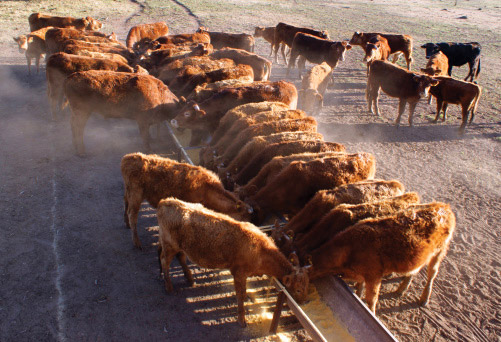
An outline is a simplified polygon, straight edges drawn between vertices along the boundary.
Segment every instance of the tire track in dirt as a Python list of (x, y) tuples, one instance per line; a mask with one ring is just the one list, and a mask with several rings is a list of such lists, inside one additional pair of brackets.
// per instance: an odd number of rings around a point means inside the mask
[(197, 27), (203, 26), (201, 24), (200, 18), (194, 14), (190, 8), (178, 0), (170, 0), (174, 3), (183, 9), (192, 20), (196, 21)]
[(127, 23), (135, 17), (137, 16), (141, 16), (144, 12), (146, 8), (146, 6), (145, 4), (140, 2), (137, 0), (131, 0), (129, 1), (138, 6), (139, 6), (139, 10), (138, 11), (134, 13), (125, 20), (125, 23)]

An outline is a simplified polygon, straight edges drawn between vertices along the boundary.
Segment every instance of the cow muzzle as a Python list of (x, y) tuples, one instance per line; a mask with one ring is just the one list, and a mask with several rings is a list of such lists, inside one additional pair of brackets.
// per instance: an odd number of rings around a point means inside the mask
[(170, 122), (173, 127), (178, 128), (179, 128), (179, 125), (176, 119), (172, 119)]

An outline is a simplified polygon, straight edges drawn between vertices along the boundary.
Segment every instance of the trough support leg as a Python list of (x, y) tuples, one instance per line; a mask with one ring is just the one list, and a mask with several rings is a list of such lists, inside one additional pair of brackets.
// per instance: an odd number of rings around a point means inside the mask
[(277, 298), (276, 306), (273, 317), (270, 327), (270, 333), (272, 334), (276, 334), (278, 327), (279, 321), (283, 307), (286, 297), (285, 293), (282, 291), (280, 291)]

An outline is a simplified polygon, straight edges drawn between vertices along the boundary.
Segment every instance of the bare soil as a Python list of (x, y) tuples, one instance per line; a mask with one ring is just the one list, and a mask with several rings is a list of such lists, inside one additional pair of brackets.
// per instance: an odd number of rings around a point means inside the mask
[[(400, 278), (390, 278), (383, 282), (377, 315), (398, 339), (404, 341), (499, 341), (501, 334), (500, 222), (501, 218), (500, 93), (499, 24), (500, 10), (495, 1), (481, 1), (475, 4), (468, 1), (426, 1), (262, 2), (215, 1), (208, 3), (193, 1), (111, 1), (99, 0), (94, 5), (44, 1), (36, 2), (12, 1), (0, 3), (3, 48), (0, 54), (0, 229), (0, 341), (159, 340), (213, 341), (228, 340), (309, 340), (295, 319), (288, 314), (281, 322), (281, 335), (267, 336), (269, 317), (262, 313), (273, 308), (274, 294), (267, 280), (255, 278), (248, 283), (256, 302), (247, 302), (249, 327), (242, 330), (236, 323), (236, 302), (229, 273), (201, 270), (194, 266), (196, 285), (188, 288), (176, 263), (172, 271), (175, 293), (167, 295), (159, 278), (156, 248), (156, 219), (154, 210), (144, 204), (139, 221), (139, 231), (144, 251), (135, 250), (123, 222), (123, 187), (119, 167), (122, 155), (144, 149), (136, 126), (133, 122), (92, 117), (86, 128), (85, 139), (88, 156), (83, 159), (74, 155), (68, 116), (61, 122), (52, 122), (47, 100), (44, 69), (38, 74), (28, 75), (24, 57), (19, 53), (11, 37), (28, 31), (27, 17), (33, 10), (61, 14), (92, 15), (105, 20), (105, 32), (115, 31), (122, 40), (131, 25), (165, 19), (176, 33), (193, 31), (200, 23), (216, 30), (251, 32), (254, 25), (275, 25), (278, 21), (327, 28), (334, 39), (348, 39), (355, 30), (395, 31), (414, 35), (414, 71), (425, 64), (420, 45), (432, 40), (479, 41), (485, 47), (479, 84), (484, 88), (477, 115), (464, 136), (458, 136), (460, 109), (451, 105), (449, 118), (445, 123), (431, 124), (435, 108), (421, 101), (416, 110), (414, 127), (406, 126), (407, 112), (398, 130), (393, 124), (397, 110), (397, 100), (381, 95), (381, 118), (367, 114), (365, 96), (366, 73), (360, 47), (354, 47), (334, 72), (334, 83), (325, 94), (325, 107), (317, 117), (326, 140), (344, 143), (349, 151), (374, 152), (377, 162), (377, 178), (400, 180), (409, 191), (417, 191), (425, 202), (435, 200), (450, 203), (457, 217), (457, 226), (449, 252), (440, 268), (428, 307), (415, 304), (425, 284), (425, 270), (421, 271), (405, 295), (399, 298), (392, 295)], [(170, 154), (173, 144), (162, 131), (152, 147), (155, 153)], [(273, 64), (272, 80), (285, 79), (285, 66)], [(387, 26), (370, 19), (370, 9), (384, 18), (394, 18)], [(269, 54), (269, 44), (257, 40), (257, 52), (264, 56)], [(457, 77), (466, 76), (466, 66), (452, 71)], [(468, 20), (455, 19), (467, 14)], [(299, 87), (299, 79), (291, 79)]]

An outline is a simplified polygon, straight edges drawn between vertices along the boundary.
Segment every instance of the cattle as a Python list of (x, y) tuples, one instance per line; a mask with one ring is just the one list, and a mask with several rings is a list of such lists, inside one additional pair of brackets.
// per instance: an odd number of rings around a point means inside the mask
[(407, 68), (409, 70), (411, 70), (411, 65), (413, 60), (411, 56), (412, 55), (413, 43), (412, 37), (408, 35), (401, 35), (395, 34), (379, 33), (355, 32), (349, 42), (350, 45), (359, 45), (365, 50), (366, 45), (373, 37), (380, 36), (386, 39), (390, 48), (390, 54), (394, 54), (392, 62), (395, 63), (399, 58), (403, 54), (406, 60)]
[(178, 107), (178, 99), (161, 81), (152, 76), (110, 71), (102, 71), (90, 70), (71, 74), (64, 82), (64, 93), (72, 110), (71, 123), (73, 142), (78, 155), (85, 155), (83, 136), (85, 125), (92, 112), (96, 112), (107, 118), (124, 118), (134, 120), (138, 123), (139, 130), (146, 149), (150, 150), (150, 140), (149, 129), (151, 125), (172, 118)]
[(338, 234), (311, 253), (312, 266), (308, 273), (311, 280), (332, 274), (337, 274), (360, 283), (365, 283), (366, 289), (365, 299), (370, 310), (375, 312), (381, 282), (383, 277), (392, 273), (404, 275), (404, 280), (396, 291), (399, 295), (406, 291), (414, 274), (427, 264), (427, 282), (419, 301), (420, 305), (426, 305), (431, 293), (433, 282), (437, 274), (440, 263), (445, 256), (455, 227), (455, 216), (448, 204), (434, 202), (432, 203), (412, 206), (391, 216), (376, 218), (369, 218), (361, 221)]
[(199, 57), (206, 56), (213, 51), (212, 45), (208, 44), (197, 44), (169, 45), (157, 50), (149, 50), (140, 56), (138, 63), (150, 71), (150, 74), (159, 75), (164, 67), (174, 62), (186, 59), (189, 60), (194, 57)]
[(133, 241), (135, 247), (142, 248), (137, 233), (137, 223), (140, 206), (144, 199), (156, 209), (161, 199), (172, 196), (187, 201), (195, 203), (201, 203), (208, 208), (227, 214), (238, 220), (249, 220), (251, 212), (251, 208), (239, 199), (232, 193), (224, 189), (220, 180), (214, 173), (202, 167), (179, 162), (156, 155), (148, 155), (137, 152), (128, 154), (123, 157), (121, 163), (121, 170), (124, 183), (124, 220), (126, 227), (131, 228)]
[(459, 128), (460, 134), (463, 134), (467, 123), (468, 123), (468, 116), (471, 112), (469, 123), (473, 122), (474, 115), (476, 111), (477, 105), (480, 98), (482, 89), (479, 85), (469, 82), (462, 81), (446, 76), (435, 77), (439, 83), (437, 86), (430, 88), (430, 95), (434, 96), (437, 100), (437, 111), (436, 116), (433, 122), (437, 122), (441, 112), (443, 111), (442, 121), (446, 121), (446, 116), (448, 104), (457, 104), (461, 106), (462, 112), (462, 122)]
[(52, 113), (53, 119), (56, 120), (59, 112), (63, 109), (64, 89), (64, 80), (71, 74), (78, 71), (97, 70), (104, 70), (133, 73), (135, 70), (127, 64), (120, 62), (110, 61), (112, 60), (72, 55), (64, 53), (57, 53), (52, 55), (48, 58), (46, 67), (47, 87), (47, 91)]
[(310, 69), (306, 75), (302, 77), (301, 89), (298, 93), (298, 107), (303, 110), (311, 114), (317, 114), (323, 106), (323, 98), (328, 85), (331, 79), (333, 69), (325, 62), (324, 63), (317, 65)]
[(52, 28), (46, 32), (45, 38), (46, 42), (47, 50), (48, 54), (59, 52), (63, 50), (69, 39), (82, 41), (90, 43), (103, 43), (107, 44), (111, 46), (125, 48), (125, 46), (111, 37), (99, 32), (89, 31), (82, 31), (74, 29), (66, 28)]
[(391, 50), (387, 39), (379, 35), (376, 35), (370, 39), (367, 43), (364, 48), (365, 55), (363, 61), (369, 65), (372, 61), (377, 60), (381, 60), (385, 61), (388, 60)]
[(206, 32), (195, 32), (197, 33), (184, 34), (180, 34), (158, 37), (155, 41), (160, 44), (172, 44), (179, 45), (177, 44), (198, 43), (208, 44), (212, 42), (211, 41), (209, 34)]
[(266, 27), (256, 26), (255, 28), (254, 37), (256, 38), (260, 37), (262, 38), (271, 44), (271, 47), (269, 56), (271, 57), (273, 53), (274, 49), (274, 43), (275, 27)]
[(168, 84), (181, 73), (185, 71), (187, 67), (191, 67), (193, 71), (196, 70), (199, 72), (204, 72), (211, 71), (227, 67), (234, 67), (236, 64), (230, 59), (215, 59), (211, 57), (207, 56), (194, 56), (186, 58), (179, 59), (161, 67), (158, 71), (158, 78), (166, 84)]
[(293, 84), (285, 81), (280, 81), (276, 82), (269, 82), (235, 88), (230, 88), (224, 89), (203, 102), (199, 104), (188, 104), (170, 123), (175, 127), (203, 130), (207, 130), (210, 134), (214, 132), (218, 126), (220, 120), (228, 110), (242, 104), (254, 102), (269, 101), (278, 101), (287, 104), (291, 109), (295, 109), (297, 104), (297, 90)]
[(422, 72), (431, 76), (446, 76), (448, 69), (448, 59), (443, 52), (439, 51), (438, 52), (429, 57), (426, 68), (421, 68), (421, 72)]
[(164, 22), (155, 22), (157, 23), (144, 24), (133, 26), (129, 31), (126, 38), (126, 46), (131, 49), (135, 49), (135, 44), (145, 38), (151, 39), (153, 40), (159, 37), (167, 35), (169, 31), (168, 25)]
[[(129, 63), (127, 59), (121, 55), (114, 53), (110, 53), (94, 51), (82, 50), (76, 50), (74, 54), (74, 55), (81, 56), (96, 58), (103, 59), (107, 59), (112, 61), (119, 62), (124, 64), (128, 64)], [(143, 73), (148, 73), (148, 71), (140, 66), (141, 65), (136, 65), (137, 68), (141, 68), (142, 71), (143, 69)]]
[(197, 86), (186, 98), (187, 101), (193, 101), (197, 103), (204, 101), (216, 93), (223, 89), (230, 88), (245, 86), (255, 82), (252, 80), (245, 77), (237, 79), (231, 79), (219, 81), (211, 83), (205, 83)]
[(300, 77), (305, 64), (305, 60), (319, 64), (325, 62), (333, 69), (336, 67), (339, 61), (344, 61), (346, 51), (351, 49), (351, 45), (346, 42), (337, 42), (317, 37), (313, 35), (299, 32), (294, 38), (291, 49), (291, 54), (288, 65), (286, 76), (289, 76), (290, 69), (294, 67), (296, 58), (302, 56), (298, 62), (298, 67), (299, 77)]
[(393, 64), (383, 61), (376, 60), (372, 62), (369, 68), (369, 74), (367, 83), (366, 96), (368, 103), (368, 110), (374, 115), (373, 104), (377, 116), (379, 116), (378, 99), (380, 87), (388, 96), (399, 98), (399, 104), (398, 115), (395, 124), (399, 126), (401, 116), (405, 109), (406, 104), (409, 103), (409, 126), (412, 126), (413, 115), (415, 107), (420, 99), (427, 96), (430, 88), (437, 85), (438, 81), (430, 76), (422, 74), (413, 73)]
[[(300, 258), (304, 260), (305, 256), (321, 246), (324, 242), (328, 241), (337, 234), (361, 220), (368, 218), (374, 218), (392, 215), (399, 211), (407, 208), (412, 205), (419, 204), (420, 200), (418, 194), (414, 192), (410, 192), (396, 197), (389, 197), (371, 202), (367, 202), (359, 204), (341, 204), (330, 211), (317, 223), (308, 230), (304, 235), (300, 235), (294, 238), (293, 244)], [(289, 254), (283, 248), (282, 252)]]
[(243, 185), (250, 181), (274, 156), (286, 156), (292, 154), (308, 152), (345, 152), (345, 147), (341, 144), (333, 142), (315, 141), (306, 141), (300, 140), (298, 141), (290, 141), (271, 144), (261, 151), (248, 161), (247, 165), (240, 170), (233, 178), (236, 184)]
[(26, 35), (22, 35), (18, 37), (13, 37), (14, 41), (18, 44), (19, 52), (24, 53), (27, 61), (28, 69), (30, 75), (31, 73), (31, 61), (34, 57), (37, 69), (37, 74), (39, 71), (40, 59), (42, 55), (46, 55), (45, 32), (52, 27), (47, 28), (43, 28)]
[(357, 204), (374, 201), (382, 198), (402, 195), (405, 190), (404, 185), (395, 179), (389, 181), (377, 179), (375, 180), (362, 181), (344, 185), (331, 189), (318, 191), (312, 199), (306, 204), (304, 208), (293, 217), (284, 227), (275, 229), (271, 234), (275, 241), (280, 247), (286, 242), (287, 238), (286, 233), (295, 236), (299, 234), (304, 233), (313, 226), (325, 215), (331, 210), (342, 203), (353, 204)]
[(306, 114), (302, 111), (298, 110), (289, 110), (275, 111), (271, 110), (240, 118), (233, 123), (226, 133), (218, 142), (207, 147), (203, 160), (205, 162), (209, 161), (211, 156), (220, 155), (236, 138), (243, 130), (254, 124), (285, 119), (296, 119), (305, 118)]
[(315, 30), (308, 28), (302, 27), (298, 27), (287, 24), (281, 22), (276, 25), (275, 29), (274, 44), (274, 59), (275, 63), (278, 63), (278, 57), (277, 55), (280, 44), (283, 43), (281, 51), (285, 62), (287, 65), (287, 60), (285, 56), (284, 50), (286, 45), (291, 49), (295, 35), (299, 32), (310, 34), (316, 36), (320, 38), (329, 39), (328, 31), (321, 31)]
[[(323, 141), (323, 135), (316, 132), (313, 125), (307, 125), (306, 127), (307, 131), (286, 131), (275, 133), (269, 133), (268, 128), (276, 127), (276, 123), (272, 125), (264, 125), (260, 127), (256, 127), (249, 130), (247, 134), (254, 131), (250, 136), (254, 136), (250, 140), (245, 138), (240, 142), (235, 142), (236, 147), (231, 152), (225, 153), (218, 159), (222, 166), (227, 165), (226, 168), (220, 170), (221, 173), (226, 171), (226, 174), (235, 174), (244, 167), (251, 158), (265, 148), (270, 144), (287, 141), (303, 140), (308, 141), (308, 140), (315, 141), (313, 140)], [(254, 135), (262, 132), (267, 135)], [(240, 147), (241, 143), (245, 144)]]
[(336, 156), (321, 158), (305, 162), (301, 161), (292, 162), (267, 184), (254, 195), (244, 200), (254, 208), (253, 222), (261, 224), (268, 214), (293, 215), (300, 211), (316, 192), (323, 189), (328, 189), (345, 184), (374, 178), (375, 170), (375, 159), (373, 155), (368, 153), (358, 153), (354, 154), (340, 154)]
[(214, 47), (214, 49), (231, 48), (244, 50), (253, 53), (254, 49), (255, 41), (253, 36), (249, 34), (241, 33), (240, 34), (232, 33), (209, 31), (206, 28), (200, 27), (197, 32), (206, 32), (209, 34), (211, 43)]
[(272, 63), (266, 59), (256, 54), (239, 49), (227, 48), (222, 49), (218, 50), (211, 53), (210, 56), (217, 59), (224, 58), (228, 58), (233, 60), (237, 64), (245, 64), (249, 65), (253, 68), (254, 72), (254, 81), (268, 81), (271, 75), (271, 71)]
[(284, 132), (297, 132), (301, 131), (306, 132), (317, 132), (317, 123), (315, 119), (311, 117), (307, 117), (302, 119), (287, 119), (265, 122), (252, 125), (242, 131), (240, 135), (225, 149), (223, 154), (216, 159), (216, 165), (229, 165), (229, 163), (239, 152), (251, 139), (258, 136), (267, 135)]
[(238, 119), (254, 115), (261, 112), (270, 111), (279, 111), (288, 110), (289, 106), (281, 102), (265, 101), (261, 102), (249, 103), (237, 106), (229, 110), (225, 114), (221, 119), (219, 125), (217, 129), (214, 133), (211, 141), (211, 145), (216, 144), (222, 136), (226, 134), (231, 127)]
[(47, 54), (53, 54), (59, 52), (64, 52), (70, 54), (77, 54), (83, 50), (93, 52), (97, 52), (118, 54), (124, 57), (131, 64), (133, 64), (136, 58), (132, 51), (122, 47), (108, 44), (106, 43), (93, 43), (79, 40), (71, 39), (67, 39), (62, 43), (58, 44), (58, 48), (56, 49), (49, 48), (49, 44), (47, 40)]
[[(243, 79), (249, 82), (252, 82), (254, 78), (253, 70), (249, 65), (239, 64), (233, 67), (226, 67), (210, 71), (179, 73), (169, 84), (170, 89), (179, 96), (187, 96), (199, 85), (206, 83), (210, 83), (230, 79)], [(188, 68), (194, 69), (192, 66)]]
[(441, 43), (427, 43), (421, 46), (426, 52), (426, 57), (427, 59), (439, 51), (445, 54), (448, 59), (448, 67), (447, 74), (451, 76), (453, 66), (461, 66), (468, 63), (469, 67), (469, 71), (464, 80), (474, 81), (479, 75), (481, 68), (480, 58), (481, 50), (481, 46), (478, 42), (462, 43), (453, 43), (449, 42), (447, 43), (443, 42)]
[(294, 267), (278, 249), (270, 238), (256, 227), (250, 223), (236, 221), (230, 217), (205, 208), (199, 204), (188, 203), (172, 198), (161, 200), (157, 213), (159, 224), (159, 241), (160, 245), (159, 256), (165, 281), (165, 287), (168, 292), (174, 291), (169, 274), (170, 264), (175, 255), (182, 254), (180, 260), (188, 282), (192, 284), (193, 280), (185, 261), (185, 256), (198, 265), (205, 268), (229, 269), (233, 276), (238, 308), (238, 323), (242, 326), (246, 326), (244, 303), (247, 297), (246, 290), (246, 277), (266, 275), (274, 277), (281, 281), (296, 300), (300, 302), (306, 298), (309, 283), (306, 274), (306, 268)]
[(305, 153), (299, 153), (283, 156), (278, 156), (274, 157), (260, 169), (256, 176), (251, 179), (248, 183), (240, 187), (236, 187), (234, 191), (239, 197), (243, 199), (253, 195), (260, 189), (266, 186), (275, 176), (292, 162), (295, 161), (307, 161), (315, 159), (328, 157), (336, 155), (341, 152), (307, 152)]
[(32, 13), (29, 17), (29, 23), (31, 31), (35, 31), (48, 26), (57, 27), (68, 28), (72, 28), (80, 30), (87, 30), (96, 31), (100, 30), (103, 26), (103, 24), (89, 16), (82, 18), (77, 19), (72, 17), (63, 17), (46, 15), (39, 13)]

